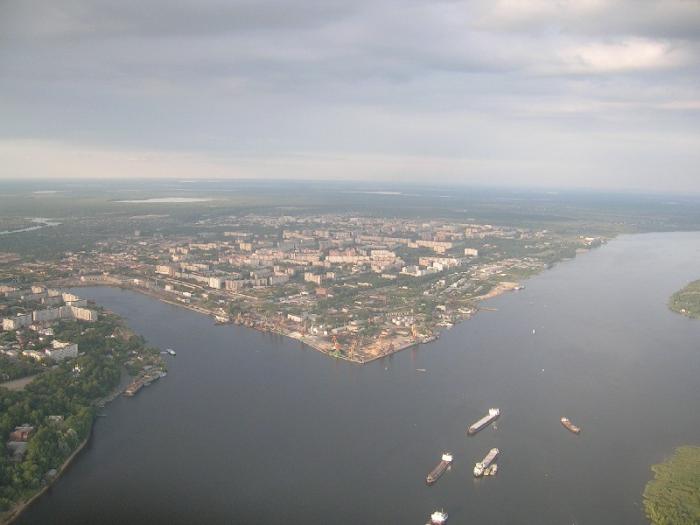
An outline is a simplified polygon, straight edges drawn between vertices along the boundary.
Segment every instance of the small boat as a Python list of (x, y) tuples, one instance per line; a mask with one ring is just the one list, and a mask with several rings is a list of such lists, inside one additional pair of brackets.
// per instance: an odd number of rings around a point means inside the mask
[(419, 368), (415, 370), (418, 372), (424, 372), (428, 371), (424, 368)]
[(573, 433), (578, 435), (581, 431), (580, 427), (579, 427), (575, 425), (566, 417), (562, 417), (560, 420), (563, 426)]
[(165, 351), (171, 356), (176, 356), (176, 352), (171, 348), (169, 348)]
[(430, 521), (425, 525), (441, 525), (447, 522), (448, 514), (442, 510), (439, 510), (432, 513), (430, 517)]

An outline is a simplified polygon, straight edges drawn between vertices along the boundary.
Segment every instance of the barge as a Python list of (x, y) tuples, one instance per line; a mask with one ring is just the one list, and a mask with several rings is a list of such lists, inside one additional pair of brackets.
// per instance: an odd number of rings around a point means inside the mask
[(441, 525), (447, 522), (448, 514), (442, 510), (439, 510), (432, 513), (429, 520), (425, 525)]
[(500, 409), (496, 408), (490, 408), (487, 415), (486, 415), (471, 425), (468, 429), (467, 434), (472, 436), (485, 427), (489, 424), (497, 419), (500, 415)]
[(427, 475), (426, 480), (427, 485), (431, 485), (437, 481), (444, 473), (448, 468), (453, 460), (453, 457), (451, 453), (444, 453), (441, 458), (440, 463)]
[[(475, 464), (473, 471), (474, 477), (481, 477), (485, 471), (491, 464), (499, 454), (499, 448), (492, 448), (482, 461)], [(489, 474), (492, 472), (490, 469)]]
[(579, 427), (575, 425), (566, 417), (562, 417), (560, 420), (563, 426), (573, 433), (578, 435), (581, 431), (580, 427)]
[(158, 369), (152, 369), (132, 381), (126, 388), (122, 394), (127, 397), (132, 397), (137, 393), (145, 386), (150, 386), (151, 383), (167, 375), (165, 371)]
[(483, 475), (486, 476), (495, 476), (498, 470), (498, 466), (495, 462), (488, 467), (484, 470)]
[(143, 381), (139, 380), (135, 380), (137, 381), (132, 382), (125, 390), (123, 395), (127, 397), (133, 397), (144, 385)]

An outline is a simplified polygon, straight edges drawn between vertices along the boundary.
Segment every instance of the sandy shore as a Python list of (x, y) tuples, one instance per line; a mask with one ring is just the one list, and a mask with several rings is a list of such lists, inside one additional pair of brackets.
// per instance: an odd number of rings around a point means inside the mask
[(476, 297), (475, 300), (484, 301), (501, 295), (506, 292), (515, 290), (519, 289), (521, 285), (516, 282), (502, 282), (492, 288), (489, 292), (481, 296)]

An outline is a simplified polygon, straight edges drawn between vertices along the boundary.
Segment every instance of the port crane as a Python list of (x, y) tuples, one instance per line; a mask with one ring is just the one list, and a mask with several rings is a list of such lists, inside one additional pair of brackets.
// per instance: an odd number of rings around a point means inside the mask
[(353, 359), (358, 348), (361, 348), (364, 338), (364, 336), (362, 336), (358, 339), (356, 338), (353, 343), (350, 349), (349, 358)]

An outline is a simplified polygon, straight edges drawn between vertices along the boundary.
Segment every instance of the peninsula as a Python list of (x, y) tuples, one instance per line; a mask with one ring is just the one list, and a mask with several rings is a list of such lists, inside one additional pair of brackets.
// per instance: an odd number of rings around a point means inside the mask
[(212, 316), (218, 323), (234, 323), (294, 338), (324, 353), (356, 363), (366, 363), (408, 347), (437, 339), (441, 331), (474, 315), (481, 301), (521, 287), (520, 280), (544, 270), (556, 262), (604, 243), (607, 237), (529, 227), (440, 218), (381, 217), (347, 213), (298, 213), (291, 215), (276, 213), (252, 213), (219, 216), (184, 222), (177, 233), (148, 233), (138, 230), (120, 235), (107, 235), (91, 250), (62, 253), (58, 261), (43, 263), (34, 260), (16, 265), (17, 273), (39, 273), (55, 279), (44, 281), (52, 286), (110, 285), (128, 288)]
[(700, 319), (700, 280), (697, 280), (690, 283), (680, 290), (672, 295), (669, 301), (669, 306), (671, 310), (691, 318)]

